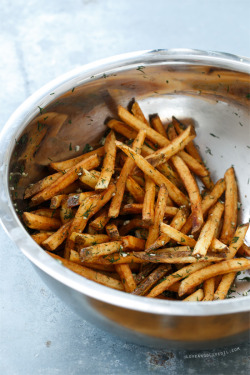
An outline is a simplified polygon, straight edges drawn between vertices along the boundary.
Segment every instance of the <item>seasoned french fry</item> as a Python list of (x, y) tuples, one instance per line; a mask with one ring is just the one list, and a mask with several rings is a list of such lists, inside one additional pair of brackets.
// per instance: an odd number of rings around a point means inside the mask
[(58, 194), (60, 195), (55, 195), (55, 196), (51, 198), (50, 207), (51, 209), (55, 209), (60, 207), (63, 200), (68, 197), (66, 194)]
[(198, 289), (198, 290), (190, 295), (184, 299), (182, 300), (185, 301), (194, 302), (198, 301), (202, 301), (204, 296), (204, 293), (202, 289)]
[(109, 238), (116, 241), (116, 240), (120, 240), (120, 236), (117, 226), (113, 223), (109, 223), (111, 224), (106, 225), (106, 231), (108, 235)]
[[(153, 253), (143, 252), (134, 253), (135, 256), (146, 261), (156, 263), (180, 264), (189, 263), (194, 263), (207, 261), (214, 262), (219, 262), (225, 259), (225, 255), (223, 254), (207, 253), (206, 257), (201, 257), (197, 259), (196, 257), (192, 255), (192, 251), (171, 251), (171, 247), (167, 249), (162, 249), (157, 251)], [(185, 250), (187, 248), (184, 246)]]
[(103, 164), (100, 176), (97, 183), (95, 187), (95, 190), (104, 190), (108, 188), (111, 178), (114, 172), (115, 166), (116, 150), (115, 139), (116, 141), (115, 135), (113, 131), (111, 131), (106, 138), (105, 145), (104, 144), (105, 154)]
[(48, 176), (47, 176), (41, 180), (35, 183), (28, 186), (25, 191), (24, 199), (27, 199), (36, 194), (40, 192), (49, 186), (54, 182), (60, 177), (64, 174), (61, 172), (59, 172)]
[(71, 222), (72, 221), (69, 221), (62, 226), (54, 233), (52, 235), (42, 242), (42, 246), (46, 248), (47, 250), (52, 251), (53, 251), (59, 247), (67, 237), (69, 228), (70, 228)]
[(126, 182), (126, 188), (136, 201), (140, 203), (143, 203), (144, 199), (145, 193), (144, 191), (136, 181), (130, 176), (128, 176)]
[(70, 261), (52, 253), (48, 253), (49, 255), (58, 260), (66, 267), (72, 271), (88, 279), (117, 290), (123, 291), (124, 289), (122, 284), (120, 281), (113, 278), (109, 276), (107, 276), (99, 272), (97, 272), (91, 269)]
[(145, 240), (133, 236), (127, 235), (129, 236), (125, 236), (121, 237), (123, 248), (127, 251), (143, 251), (145, 248)]
[(104, 229), (104, 228), (109, 221), (110, 219), (108, 215), (108, 211), (109, 209), (110, 208), (106, 207), (101, 210), (100, 210), (99, 214), (89, 225), (95, 229), (99, 231)]
[(211, 244), (212, 241), (215, 234), (216, 229), (218, 226), (222, 216), (224, 209), (224, 204), (219, 202), (217, 202), (213, 209), (212, 209), (210, 214), (200, 233), (199, 237), (196, 243), (194, 248), (193, 255), (205, 256), (208, 249)]
[(177, 282), (199, 270), (200, 270), (210, 265), (212, 263), (206, 262), (198, 262), (200, 263), (195, 263), (184, 267), (180, 269), (172, 274), (166, 277), (166, 279), (152, 289), (147, 296), (148, 297), (155, 297), (162, 293), (169, 288), (174, 284)]
[(190, 155), (184, 151), (180, 151), (178, 154), (179, 157), (184, 161), (191, 171), (195, 173), (198, 176), (204, 179), (204, 178), (208, 177), (208, 172), (206, 167)]
[(116, 271), (119, 275), (122, 283), (126, 292), (131, 293), (132, 293), (135, 288), (136, 288), (136, 284), (134, 280), (133, 275), (130, 268), (128, 264), (116, 264), (115, 267)]
[(226, 171), (224, 178), (226, 186), (225, 195), (225, 208), (223, 225), (221, 235), (221, 241), (227, 244), (229, 244), (234, 234), (237, 224), (237, 218), (238, 212), (237, 208), (238, 196), (238, 190), (233, 166)]
[(81, 171), (81, 176), (79, 176), (79, 180), (84, 184), (93, 189), (95, 189), (95, 187), (97, 183), (100, 176), (100, 172), (95, 170), (87, 171), (89, 170), (83, 169)]
[(250, 257), (250, 247), (248, 246), (244, 243), (243, 243), (239, 249), (237, 253), (237, 255), (243, 256)]
[(136, 163), (139, 168), (159, 186), (163, 184), (165, 185), (167, 189), (171, 199), (172, 199), (179, 205), (183, 205), (188, 204), (188, 201), (185, 195), (174, 185), (164, 176), (157, 170), (148, 163), (145, 158), (144, 158), (139, 154), (133, 150), (131, 148), (120, 142), (116, 141), (116, 145), (128, 156)]
[(145, 279), (136, 287), (132, 293), (132, 294), (137, 295), (145, 295), (149, 290), (152, 287), (161, 279), (171, 270), (171, 266), (169, 265), (164, 265), (159, 265), (156, 269), (151, 272), (149, 276)]
[(185, 163), (181, 158), (177, 156), (173, 156), (172, 161), (180, 176), (185, 186), (188, 193), (191, 205), (192, 217), (193, 221), (192, 226), (192, 232), (197, 232), (201, 227), (203, 223), (203, 216), (201, 204), (201, 196), (196, 182), (190, 171)]
[(234, 234), (234, 236), (231, 240), (229, 247), (229, 249), (227, 255), (227, 259), (231, 259), (234, 258), (237, 252), (243, 244), (244, 240), (245, 237), (249, 227), (249, 223), (248, 223), (238, 226)]
[(165, 129), (160, 118), (158, 114), (153, 114), (155, 115), (150, 116), (150, 121), (153, 128), (160, 134), (166, 138), (167, 138), (167, 134)]
[(213, 276), (212, 278), (205, 280), (203, 284), (204, 294), (203, 302), (204, 301), (212, 301), (214, 298), (215, 283), (215, 279)]
[(131, 203), (123, 206), (120, 212), (121, 216), (123, 214), (139, 214), (141, 213), (143, 208), (143, 204), (141, 203)]
[(87, 198), (91, 196), (96, 195), (96, 192), (92, 192), (92, 191), (90, 192), (86, 192), (70, 195), (67, 200), (67, 206), (71, 208), (74, 207), (81, 205)]
[(44, 241), (54, 233), (55, 232), (51, 232), (46, 231), (42, 232), (39, 232), (32, 235), (31, 236), (34, 241), (38, 244), (41, 245), (43, 241)]
[(129, 126), (120, 121), (113, 119), (112, 119), (107, 122), (107, 126), (112, 129), (121, 134), (129, 139), (135, 139), (137, 135), (137, 131), (132, 130)]
[(86, 247), (102, 243), (109, 242), (110, 239), (108, 235), (102, 234), (96, 234), (90, 235), (92, 234), (81, 233), (73, 232), (70, 236), (70, 240), (78, 244), (84, 245), (84, 247)]
[(60, 219), (60, 213), (59, 211), (55, 209), (45, 208), (39, 208), (39, 209), (32, 211), (30, 211), (30, 213), (50, 218), (55, 218)]
[(174, 228), (162, 222), (160, 225), (160, 229), (161, 233), (165, 234), (174, 240), (182, 245), (194, 247), (196, 243), (196, 241), (192, 238), (186, 235)]
[(209, 266), (201, 270), (197, 271), (182, 281), (179, 290), (179, 296), (184, 295), (189, 289), (194, 287), (198, 285), (209, 278), (214, 277), (218, 275), (222, 275), (226, 273), (242, 271), (250, 268), (250, 260), (243, 258), (239, 258), (233, 259), (223, 261)]
[(31, 198), (33, 204), (39, 204), (44, 201), (51, 199), (54, 195), (58, 194), (60, 191), (68, 186), (78, 179), (78, 174), (81, 173), (81, 169), (83, 168), (88, 169), (92, 169), (98, 166), (100, 162), (100, 161), (99, 157), (95, 154), (89, 157), (90, 158), (85, 159), (70, 169), (49, 186)]
[(141, 109), (138, 103), (138, 102), (135, 101), (132, 105), (131, 110), (131, 111), (135, 117), (139, 119), (139, 120), (143, 122), (148, 126), (150, 126)]
[(71, 250), (69, 260), (75, 263), (85, 266), (89, 268), (100, 270), (102, 271), (115, 272), (115, 269), (113, 265), (111, 264), (101, 264), (95, 263), (81, 262), (80, 257), (78, 252), (74, 250)]
[(79, 156), (74, 158), (59, 162), (54, 162), (50, 163), (50, 167), (58, 171), (64, 171), (71, 168), (75, 166), (82, 161), (89, 158), (89, 157), (93, 155), (97, 155), (101, 157), (104, 155), (105, 151), (104, 152), (104, 147), (101, 147), (97, 149)]
[[(126, 181), (129, 175), (132, 171), (134, 167), (134, 161), (128, 158), (127, 159), (123, 167), (118, 180), (116, 184), (116, 193), (111, 202), (109, 212), (109, 216), (113, 218), (116, 218), (119, 214), (120, 209), (124, 194), (126, 183)], [(136, 137), (133, 143), (133, 149), (138, 151), (139, 153), (141, 149), (141, 147), (145, 139), (145, 131), (140, 131)]]
[(220, 299), (225, 299), (232, 284), (235, 278), (237, 273), (235, 272), (231, 272), (227, 274), (225, 274), (223, 275), (220, 283), (215, 293), (214, 294), (214, 298), (215, 300)]
[(143, 270), (136, 275), (135, 275), (134, 279), (137, 285), (141, 283), (157, 266), (157, 265), (152, 263), (148, 263), (141, 269)]
[(152, 225), (154, 221), (154, 214), (155, 194), (156, 193), (155, 186), (155, 182), (151, 179), (149, 177), (145, 176), (145, 194), (143, 202), (142, 213), (142, 220), (147, 223), (147, 224)]
[(122, 250), (123, 250), (122, 241), (112, 241), (112, 242), (94, 245), (86, 248), (82, 248), (80, 251), (80, 257), (82, 261), (90, 261), (90, 260), (95, 262), (95, 259), (102, 256), (107, 255), (118, 252)]
[(57, 230), (61, 225), (61, 221), (59, 219), (46, 217), (47, 216), (42, 216), (30, 213), (31, 212), (24, 212), (22, 216), (25, 225), (32, 229), (40, 230), (49, 231)]
[(149, 228), (149, 225), (144, 222), (143, 220), (136, 218), (134, 219), (127, 221), (129, 222), (124, 222), (124, 224), (120, 229), (120, 234), (123, 236), (127, 235), (130, 231), (136, 228)]
[(155, 215), (153, 224), (150, 226), (146, 243), (146, 248), (147, 248), (153, 243), (154, 243), (159, 236), (159, 228), (160, 224), (163, 220), (167, 204), (167, 200), (168, 192), (166, 187), (163, 183), (160, 188), (158, 195), (156, 204), (155, 209)]
[(66, 198), (62, 201), (60, 209), (60, 217), (63, 224), (67, 223), (67, 222), (71, 221), (74, 216), (74, 210), (73, 212), (72, 208), (68, 207), (67, 200), (67, 198)]

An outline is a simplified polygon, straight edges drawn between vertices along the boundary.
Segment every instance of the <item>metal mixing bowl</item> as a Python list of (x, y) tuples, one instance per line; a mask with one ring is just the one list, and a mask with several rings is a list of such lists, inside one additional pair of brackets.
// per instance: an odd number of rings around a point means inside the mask
[[(105, 130), (104, 119), (116, 116), (117, 104), (127, 105), (131, 98), (135, 97), (146, 114), (158, 113), (164, 122), (170, 121), (172, 114), (179, 118), (193, 118), (196, 124), (197, 142), (215, 181), (223, 176), (226, 169), (234, 164), (240, 188), (240, 197), (242, 205), (241, 216), (242, 223), (249, 220), (249, 153), (250, 141), (249, 100), (250, 93), (249, 82), (250, 59), (220, 53), (179, 49), (136, 52), (111, 58), (87, 65), (66, 74), (48, 84), (34, 94), (19, 107), (4, 127), (0, 140), (0, 179), (1, 183), (0, 202), (1, 221), (8, 234), (35, 267), (37, 271), (51, 289), (85, 319), (110, 332), (118, 335), (124, 339), (145, 345), (168, 348), (204, 348), (235, 343), (248, 338), (250, 297), (245, 296), (219, 301), (196, 303), (161, 300), (135, 296), (113, 290), (78, 276), (47, 255), (31, 238), (18, 217), (18, 212), (26, 207), (22, 199), (24, 189), (28, 184), (38, 180), (44, 175), (46, 165), (51, 161), (61, 160), (79, 155), (86, 143), (94, 144), (101, 137)], [(67, 114), (68, 118), (60, 129), (51, 133), (47, 133), (41, 142), (37, 121), (33, 121), (36, 116), (49, 111)], [(32, 132), (35, 155), (28, 159), (22, 153), (23, 146)], [(246, 284), (238, 282), (238, 291), (242, 292)], [(248, 232), (248, 245), (250, 240)]]

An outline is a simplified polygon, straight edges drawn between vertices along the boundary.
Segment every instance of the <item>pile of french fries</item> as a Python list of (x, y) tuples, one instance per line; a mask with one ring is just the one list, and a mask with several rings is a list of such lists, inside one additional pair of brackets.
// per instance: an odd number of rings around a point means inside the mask
[[(173, 117), (169, 126), (164, 126), (159, 116), (155, 114), (146, 119), (138, 103), (133, 101), (130, 112), (122, 106), (118, 107), (119, 120), (113, 118), (107, 122), (110, 132), (106, 137), (104, 146), (69, 160), (50, 163), (49, 170), (54, 172), (26, 189), (24, 199), (29, 199), (30, 211), (23, 213), (23, 220), (26, 226), (32, 230), (32, 238), (49, 254), (71, 270), (84, 277), (106, 286), (137, 295), (165, 299), (191, 301), (208, 301), (226, 298), (229, 290), (238, 272), (250, 269), (250, 248), (243, 243), (249, 224), (238, 225), (238, 191), (234, 168), (230, 167), (222, 178), (214, 184), (193, 140), (196, 135), (193, 124), (186, 124)], [(205, 186), (201, 192), (197, 180)]]

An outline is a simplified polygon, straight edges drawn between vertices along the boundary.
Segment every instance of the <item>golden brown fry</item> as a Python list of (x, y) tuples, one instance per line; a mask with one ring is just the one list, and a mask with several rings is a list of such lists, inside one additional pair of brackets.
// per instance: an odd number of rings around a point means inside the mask
[(39, 208), (39, 209), (32, 211), (30, 211), (30, 213), (50, 218), (55, 218), (60, 219), (60, 214), (59, 210), (47, 208)]
[(24, 199), (30, 198), (32, 196), (38, 193), (43, 190), (49, 186), (64, 174), (61, 172), (59, 172), (48, 176), (47, 176), (41, 180), (35, 183), (28, 186), (25, 191)]
[(185, 301), (194, 302), (198, 301), (202, 301), (204, 296), (204, 293), (202, 289), (199, 289), (184, 299), (182, 300)]
[(135, 139), (137, 135), (137, 131), (133, 130), (127, 125), (120, 121), (113, 119), (109, 121), (108, 120), (107, 125), (108, 127), (114, 130), (120, 134), (121, 134), (129, 139)]
[(188, 201), (185, 195), (173, 184), (164, 176), (157, 170), (148, 163), (145, 158), (144, 158), (129, 147), (124, 144), (120, 142), (116, 141), (116, 145), (130, 157), (145, 174), (149, 177), (159, 186), (163, 184), (165, 185), (167, 189), (171, 199), (172, 199), (179, 205), (183, 205), (188, 204)]
[(218, 226), (222, 216), (224, 209), (224, 204), (219, 202), (216, 203), (216, 204), (211, 211), (211, 212), (208, 218), (201, 231), (198, 239), (196, 243), (194, 248), (193, 255), (205, 256), (209, 247), (210, 246), (215, 234), (216, 229)]
[(220, 283), (215, 293), (214, 294), (214, 298), (215, 300), (220, 299), (225, 299), (231, 286), (235, 279), (237, 272), (231, 272), (227, 274), (225, 274), (223, 275)]
[(245, 237), (249, 227), (249, 223), (248, 223), (238, 226), (234, 234), (234, 236), (231, 240), (229, 247), (229, 249), (227, 255), (227, 259), (231, 259), (234, 258), (237, 252), (243, 244), (244, 240)]
[(136, 228), (149, 228), (149, 225), (144, 222), (143, 220), (136, 218), (124, 222), (123, 226), (120, 229), (120, 235), (124, 236), (126, 235), (132, 230)]
[(155, 195), (156, 191), (155, 186), (155, 182), (151, 179), (149, 177), (145, 176), (145, 194), (143, 202), (142, 213), (142, 220), (146, 223), (150, 225), (152, 225), (154, 221), (154, 215)]
[(123, 206), (120, 212), (121, 215), (132, 214), (139, 214), (141, 213), (143, 208), (143, 204), (141, 203), (131, 203)]
[(111, 264), (99, 264), (95, 263), (81, 262), (80, 257), (78, 252), (74, 250), (71, 250), (69, 260), (73, 262), (87, 267), (93, 269), (97, 269), (102, 271), (115, 272), (115, 269), (113, 265)]
[(60, 217), (63, 224), (64, 224), (72, 220), (73, 217), (74, 219), (74, 210), (73, 212), (72, 208), (68, 207), (67, 200), (67, 198), (66, 198), (62, 201), (60, 209)]
[(165, 210), (165, 216), (164, 214), (165, 218), (167, 216), (174, 216), (178, 214), (179, 210), (179, 208), (175, 207), (167, 206)]
[(96, 234), (90, 235), (92, 234), (81, 233), (73, 232), (70, 236), (70, 240), (78, 244), (83, 245), (86, 247), (94, 245), (101, 243), (109, 242), (110, 239), (108, 235), (102, 234)]
[(126, 182), (126, 188), (136, 201), (140, 203), (143, 203), (145, 194), (144, 189), (130, 176), (128, 176)]
[(179, 296), (181, 296), (188, 292), (189, 289), (194, 287), (198, 285), (209, 278), (214, 277), (218, 275), (222, 275), (226, 273), (242, 271), (250, 268), (250, 260), (243, 258), (238, 258), (236, 259), (232, 259), (223, 261), (209, 266), (201, 270), (197, 271), (182, 281), (179, 290)]
[(52, 253), (48, 253), (49, 255), (58, 260), (66, 267), (72, 271), (88, 279), (109, 287), (115, 289), (123, 291), (124, 289), (122, 284), (120, 281), (113, 278), (109, 276), (107, 276), (99, 272), (97, 272), (87, 267), (82, 266), (76, 263), (70, 261)]
[(156, 264), (150, 263), (146, 263), (146, 264), (141, 266), (142, 270), (136, 275), (135, 274), (134, 279), (137, 285), (141, 283), (157, 266)]
[(108, 212), (109, 208), (107, 207), (106, 207), (101, 210), (100, 210), (98, 215), (89, 225), (95, 229), (99, 231), (104, 229), (104, 228), (109, 221), (110, 219), (108, 216)]
[(233, 166), (226, 171), (224, 178), (226, 186), (225, 197), (225, 208), (223, 225), (221, 235), (221, 241), (227, 244), (229, 244), (234, 234), (237, 224), (237, 218), (238, 212), (237, 208), (238, 196), (238, 190)]
[(214, 298), (215, 283), (215, 279), (213, 276), (212, 278), (205, 280), (203, 284), (204, 294), (203, 302), (204, 301), (212, 301)]
[(150, 121), (153, 128), (160, 134), (166, 138), (167, 138), (167, 134), (165, 129), (160, 118), (158, 114), (155, 114), (150, 117)]
[(58, 171), (64, 171), (71, 168), (75, 166), (82, 161), (89, 158), (89, 157), (93, 155), (97, 155), (101, 157), (104, 155), (105, 151), (104, 152), (104, 147), (100, 147), (100, 148), (74, 158), (59, 162), (54, 162), (50, 163), (50, 167)]
[[(127, 159), (122, 169), (118, 180), (116, 184), (116, 193), (111, 202), (109, 212), (109, 216), (113, 218), (116, 218), (119, 214), (124, 194), (126, 183), (126, 181), (129, 175), (132, 171), (135, 165), (134, 161), (128, 158)], [(136, 137), (133, 143), (133, 149), (140, 153), (141, 147), (145, 139), (145, 131), (140, 131)]]
[(191, 171), (201, 178), (205, 178), (208, 177), (208, 171), (206, 167), (190, 155), (184, 151), (180, 151), (178, 154), (179, 157), (184, 161)]
[(32, 235), (31, 236), (34, 241), (38, 244), (41, 245), (43, 241), (44, 241), (54, 233), (55, 232), (50, 232), (47, 231), (43, 232), (39, 232)]
[(243, 243), (239, 249), (237, 253), (237, 255), (243, 256), (250, 257), (250, 247), (248, 246), (244, 243)]
[(145, 240), (129, 235), (127, 236), (125, 236), (121, 237), (122, 243), (124, 250), (129, 251), (143, 251), (145, 248)]
[(100, 176), (100, 172), (95, 170), (87, 171), (89, 170), (83, 169), (82, 168), (81, 175), (80, 177), (79, 175), (79, 179), (82, 183), (88, 187), (90, 187), (94, 190), (97, 183)]
[(133, 275), (131, 271), (130, 266), (127, 264), (119, 264), (115, 265), (116, 272), (119, 274), (120, 278), (126, 292), (131, 293), (132, 293), (135, 288), (136, 288), (136, 284), (134, 280)]
[(93, 191), (90, 192), (86, 192), (74, 194), (70, 195), (67, 200), (67, 206), (72, 208), (73, 207), (79, 206), (81, 204), (89, 197), (97, 194)]
[(52, 251), (53, 251), (59, 247), (67, 237), (69, 228), (70, 228), (71, 222), (71, 220), (60, 227), (58, 230), (45, 240), (43, 241), (42, 246), (46, 248), (47, 250)]
[[(219, 262), (225, 259), (225, 254), (221, 254), (209, 253), (204, 257), (197, 258), (192, 255), (192, 251), (181, 251), (182, 250), (176, 251), (172, 248), (168, 248), (159, 250), (153, 253), (143, 252), (134, 253), (135, 256), (148, 262), (157, 263), (179, 264), (190, 263), (194, 263), (207, 261), (212, 262)], [(188, 248), (185, 246), (183, 246), (185, 250)]]
[(191, 207), (193, 223), (192, 224), (192, 233), (197, 232), (201, 227), (203, 223), (203, 216), (201, 204), (201, 196), (196, 182), (189, 169), (185, 163), (181, 158), (177, 156), (173, 156), (172, 161), (180, 176), (185, 186), (189, 196)]
[(51, 209), (55, 209), (60, 207), (63, 200), (68, 197), (66, 194), (61, 194), (59, 195), (55, 195), (55, 196), (51, 198), (50, 207)]
[(106, 225), (106, 231), (108, 235), (109, 238), (116, 241), (116, 240), (120, 240), (120, 236), (117, 226), (113, 223), (109, 223), (111, 224)]
[(150, 126), (141, 109), (138, 103), (138, 102), (135, 101), (132, 105), (131, 110), (131, 111), (135, 117), (139, 119), (139, 120), (143, 122), (148, 126)]
[(160, 265), (154, 270), (150, 273), (150, 275), (139, 284), (132, 293), (132, 294), (137, 295), (145, 295), (149, 290), (152, 287), (161, 279), (171, 270), (171, 266), (169, 265), (167, 265), (163, 264), (165, 265)]
[(159, 284), (154, 287), (147, 296), (148, 297), (155, 297), (162, 293), (174, 284), (182, 279), (203, 268), (204, 268), (211, 264), (208, 262), (198, 262), (200, 263), (195, 263), (184, 267), (180, 269), (172, 274), (166, 277), (166, 279)]
[(88, 248), (82, 248), (79, 253), (82, 261), (90, 261), (95, 262), (96, 258), (106, 255), (109, 255), (113, 253), (119, 252), (123, 250), (122, 241), (111, 241), (113, 242), (99, 244), (87, 247)]
[(88, 169), (92, 169), (98, 166), (100, 162), (100, 161), (99, 157), (95, 154), (82, 161), (70, 169), (49, 186), (43, 190), (39, 193), (32, 197), (32, 200), (33, 204), (39, 204), (44, 201), (48, 200), (78, 179), (78, 174), (81, 173), (81, 169), (83, 168)]
[(174, 240), (182, 245), (194, 247), (196, 243), (196, 241), (192, 238), (184, 234), (180, 231), (164, 223), (161, 223), (160, 225), (160, 229), (161, 233), (165, 234)]
[(116, 139), (113, 131), (111, 131), (106, 138), (104, 147), (105, 151), (105, 154), (102, 168), (100, 176), (97, 183), (95, 187), (95, 190), (104, 190), (108, 188), (110, 181), (115, 169), (116, 148), (115, 141)]
[(61, 225), (61, 221), (59, 219), (42, 216), (30, 213), (31, 212), (24, 212), (22, 216), (25, 225), (32, 229), (40, 230), (49, 231), (57, 230)]
[(155, 215), (153, 224), (150, 226), (146, 243), (146, 248), (147, 248), (153, 243), (154, 243), (159, 236), (159, 228), (160, 224), (163, 220), (167, 204), (167, 200), (168, 192), (166, 187), (163, 183), (160, 188), (158, 195), (156, 204), (155, 209)]

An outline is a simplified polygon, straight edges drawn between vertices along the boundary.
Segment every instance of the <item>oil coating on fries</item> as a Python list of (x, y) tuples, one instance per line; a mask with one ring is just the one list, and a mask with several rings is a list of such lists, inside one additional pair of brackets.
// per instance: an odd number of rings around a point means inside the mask
[[(103, 146), (71, 159), (50, 163), (47, 176), (26, 188), (24, 194), (28, 209), (21, 216), (35, 242), (64, 266), (81, 276), (105, 286), (137, 296), (201, 303), (228, 298), (230, 287), (237, 276), (237, 272), (250, 269), (249, 246), (244, 242), (250, 223), (239, 225), (237, 171), (232, 167), (228, 168), (223, 178), (214, 183), (194, 141), (196, 136), (194, 119), (179, 120), (174, 115), (168, 127), (157, 113), (143, 113), (141, 104), (133, 98), (127, 109), (119, 105), (117, 111), (119, 118), (106, 121), (108, 132), (104, 139)], [(49, 121), (44, 122), (44, 129), (38, 141), (58, 131), (66, 119), (65, 115), (51, 113)], [(35, 151), (32, 143), (26, 151), (32, 158)], [(205, 191), (200, 189), (200, 181), (205, 185)]]

